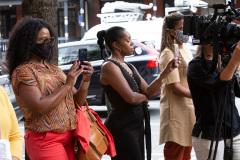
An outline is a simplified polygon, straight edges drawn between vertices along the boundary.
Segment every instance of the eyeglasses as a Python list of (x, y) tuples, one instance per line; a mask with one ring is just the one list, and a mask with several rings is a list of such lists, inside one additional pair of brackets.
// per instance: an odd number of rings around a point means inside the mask
[(55, 42), (54, 37), (49, 37), (51, 38), (46, 38), (42, 40), (39, 40), (43, 43), (41, 44), (44, 44), (45, 47), (47, 44), (51, 44), (49, 45), (53, 46)]

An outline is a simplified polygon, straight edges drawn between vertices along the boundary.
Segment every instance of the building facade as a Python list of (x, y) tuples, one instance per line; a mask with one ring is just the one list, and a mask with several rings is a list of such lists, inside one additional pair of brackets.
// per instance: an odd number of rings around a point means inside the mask
[[(113, 0), (58, 0), (58, 37), (67, 38), (70, 40), (68, 41), (80, 40), (86, 31), (92, 27), (100, 23), (100, 19), (97, 14), (101, 13), (101, 9), (105, 3), (110, 2), (116, 2)], [(7, 39), (12, 28), (18, 20), (22, 19), (22, 8), (21, 6), (22, 0), (0, 0), (0, 39)], [(153, 3), (153, 8), (145, 10), (144, 19), (145, 21), (147, 14), (157, 17), (164, 17), (165, 13), (165, 7), (174, 7), (174, 0), (125, 0), (125, 2), (138, 3), (146, 4)], [(209, 4), (220, 3), (225, 3), (226, 0), (203, 0)], [(240, 8), (240, 2), (238, 1), (235, 8)], [(203, 12), (203, 13), (207, 12), (207, 9), (202, 9), (198, 12)]]

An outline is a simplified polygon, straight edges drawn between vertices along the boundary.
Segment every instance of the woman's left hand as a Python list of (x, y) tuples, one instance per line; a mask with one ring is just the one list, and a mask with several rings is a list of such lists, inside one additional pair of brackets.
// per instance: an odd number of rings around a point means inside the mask
[(83, 79), (85, 82), (89, 82), (93, 73), (94, 70), (91, 64), (89, 63), (91, 62), (85, 61), (84, 60), (85, 65), (82, 65), (83, 69), (82, 76), (83, 74)]
[(170, 60), (164, 69), (161, 73), (162, 78), (166, 78), (169, 74), (171, 72), (176, 68), (178, 67), (181, 62), (182, 58), (180, 55), (178, 56), (177, 57)]

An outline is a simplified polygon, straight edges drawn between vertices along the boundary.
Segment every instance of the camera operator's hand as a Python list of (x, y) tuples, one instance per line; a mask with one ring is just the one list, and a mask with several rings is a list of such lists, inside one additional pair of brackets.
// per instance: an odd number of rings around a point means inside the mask
[(234, 64), (238, 66), (240, 62), (240, 41), (239, 41), (234, 50), (233, 55), (231, 59), (231, 62), (232, 60)]
[(235, 71), (237, 66), (239, 65), (240, 61), (240, 41), (239, 41), (234, 50), (232, 57), (229, 62), (225, 68), (221, 73), (220, 76), (220, 80), (223, 81), (227, 81), (231, 80)]

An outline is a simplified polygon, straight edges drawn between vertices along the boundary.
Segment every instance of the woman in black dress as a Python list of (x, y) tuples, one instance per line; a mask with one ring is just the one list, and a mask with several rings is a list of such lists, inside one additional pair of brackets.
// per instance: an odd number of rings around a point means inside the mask
[[(135, 67), (129, 63), (124, 62), (124, 57), (127, 56), (133, 55), (134, 48), (134, 44), (131, 40), (131, 36), (123, 27), (112, 27), (111, 29), (99, 31), (97, 35), (99, 47), (101, 48), (101, 52), (105, 51), (104, 40), (111, 52), (111, 57), (104, 61), (101, 69), (100, 80), (104, 90), (111, 104), (112, 109), (105, 123), (106, 126), (111, 133), (114, 139), (117, 154), (112, 160), (144, 160), (144, 133), (146, 133), (147, 160), (151, 160), (151, 140), (150, 121), (150, 117), (147, 106), (148, 98), (156, 92), (160, 88), (162, 81), (172, 70), (176, 68), (174, 64), (175, 61), (179, 62), (179, 58), (171, 60), (159, 76), (149, 85), (145, 81), (139, 74)], [(145, 128), (144, 125), (144, 118), (145, 120)]]

